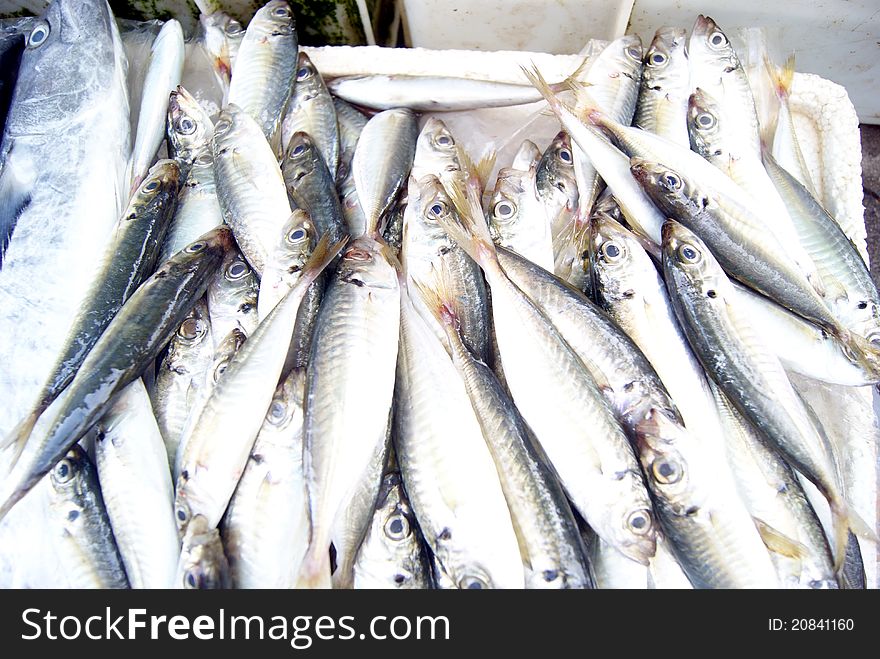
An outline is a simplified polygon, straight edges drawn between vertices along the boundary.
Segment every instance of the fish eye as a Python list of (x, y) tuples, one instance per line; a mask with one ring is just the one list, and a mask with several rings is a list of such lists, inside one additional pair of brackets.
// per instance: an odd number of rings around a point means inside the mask
[(631, 46), (626, 49), (627, 55), (634, 60), (641, 62), (642, 56), (642, 50), (637, 46)]
[(666, 172), (661, 178), (661, 182), (667, 190), (675, 190), (680, 188), (682, 184), (681, 180), (675, 173), (671, 172)]
[(392, 540), (397, 541), (403, 540), (409, 536), (411, 531), (409, 523), (404, 515), (397, 513), (387, 519), (383, 529), (386, 536)]
[(516, 211), (516, 207), (514, 203), (505, 199), (503, 199), (494, 206), (493, 213), (496, 218), (503, 221), (507, 221), (514, 217)]
[(280, 425), (286, 419), (286, 407), (282, 401), (274, 400), (270, 406), (266, 416), (267, 421), (273, 425)]
[(711, 113), (707, 112), (700, 112), (696, 117), (695, 121), (697, 126), (702, 129), (710, 129), (716, 125), (716, 118)]
[(296, 243), (301, 241), (307, 236), (307, 232), (302, 228), (297, 228), (291, 232), (288, 236), (288, 240), (291, 242)]
[(213, 375), (213, 380), (215, 384), (217, 383), (225, 372), (228, 366), (230, 360), (227, 358), (218, 363)]
[(296, 144), (296, 145), (291, 151), (290, 155), (292, 157), (301, 155), (306, 149), (305, 144), (301, 142)]
[(709, 36), (708, 40), (710, 45), (716, 48), (721, 48), (727, 45), (728, 41), (726, 37), (723, 33), (719, 31), (715, 31)]
[(443, 133), (436, 137), (435, 144), (442, 147), (447, 147), (454, 146), (455, 142), (451, 135)]
[(466, 575), (459, 580), (458, 585), (459, 589), (486, 589), (490, 588), (489, 584), (482, 578), (474, 575)]
[(242, 261), (236, 259), (227, 269), (226, 274), (228, 279), (233, 280), (237, 280), (248, 274), (249, 270), (248, 266)]
[(54, 476), (55, 474), (55, 480), (60, 483), (65, 483), (69, 481), (73, 478), (75, 471), (73, 464), (68, 458), (63, 458), (58, 464), (55, 469)]
[(273, 10), (273, 15), (280, 18), (285, 18), (290, 16), (290, 11), (288, 7), (284, 6), (282, 7), (278, 7)]
[(184, 587), (187, 589), (198, 589), (200, 585), (201, 581), (201, 576), (197, 568), (192, 569), (187, 571), (184, 578)]
[(230, 20), (225, 29), (225, 33), (229, 36), (234, 36), (240, 34), (244, 31), (242, 25), (238, 21), (233, 19), (234, 20)]
[(427, 215), (432, 219), (436, 220), (440, 217), (446, 214), (447, 209), (445, 203), (441, 201), (437, 200), (429, 207)]
[(50, 25), (46, 22), (41, 22), (35, 26), (31, 32), (28, 39), (28, 46), (34, 48), (41, 46), (47, 40), (51, 30)]
[(177, 333), (182, 339), (189, 340), (195, 339), (205, 333), (206, 325), (198, 319), (190, 317), (183, 321), (179, 328)]
[(559, 159), (566, 163), (571, 163), (573, 159), (571, 151), (564, 147), (559, 150)]
[(146, 183), (143, 187), (143, 192), (152, 192), (159, 188), (159, 182), (154, 179)]
[(623, 251), (616, 243), (612, 241), (607, 241), (602, 247), (602, 254), (610, 261), (614, 261), (618, 259), (621, 255)]
[(189, 511), (188, 507), (184, 506), (180, 506), (175, 510), (175, 515), (178, 521), (182, 523), (187, 522), (189, 518)]
[(201, 241), (193, 243), (187, 247), (185, 251), (193, 254), (198, 253), (204, 250), (207, 244)]
[(663, 53), (658, 51), (651, 54), (648, 59), (648, 64), (654, 66), (662, 66), (667, 63), (668, 57)]
[(699, 262), (700, 258), (700, 253), (695, 247), (686, 243), (679, 247), (678, 252), (680, 259), (685, 262), (691, 264)]
[(214, 131), (215, 134), (222, 134), (228, 131), (232, 125), (230, 120), (225, 118), (221, 119), (215, 124)]
[(312, 73), (310, 66), (303, 66), (298, 69), (296, 76), (297, 80), (301, 81), (311, 77)]
[(650, 531), (652, 524), (650, 511), (644, 509), (640, 509), (629, 514), (626, 521), (627, 527), (634, 533), (640, 535), (646, 534)]
[(185, 135), (189, 135), (195, 132), (196, 128), (196, 123), (191, 119), (187, 117), (182, 117), (178, 123), (178, 132)]
[(651, 470), (655, 480), (662, 484), (672, 484), (680, 481), (683, 475), (683, 470), (680, 464), (673, 460), (661, 457), (652, 463)]

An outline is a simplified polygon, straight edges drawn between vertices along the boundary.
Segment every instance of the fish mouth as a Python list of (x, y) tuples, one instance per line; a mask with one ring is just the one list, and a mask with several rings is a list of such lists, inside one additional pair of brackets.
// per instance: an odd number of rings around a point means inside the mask
[(708, 34), (711, 29), (716, 25), (713, 19), (707, 16), (700, 14), (695, 21), (692, 31), (692, 36), (703, 36)]

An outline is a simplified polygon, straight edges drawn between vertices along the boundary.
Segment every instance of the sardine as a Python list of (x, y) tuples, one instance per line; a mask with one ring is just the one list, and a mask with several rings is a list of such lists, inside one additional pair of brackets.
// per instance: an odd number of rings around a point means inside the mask
[(281, 144), (282, 152), (288, 152), (294, 133), (305, 132), (314, 143), (330, 175), (331, 181), (336, 178), (340, 155), (340, 131), (333, 99), (330, 95), (319, 72), (305, 53), (300, 53), (296, 67), (295, 84), (288, 108), (281, 126)]

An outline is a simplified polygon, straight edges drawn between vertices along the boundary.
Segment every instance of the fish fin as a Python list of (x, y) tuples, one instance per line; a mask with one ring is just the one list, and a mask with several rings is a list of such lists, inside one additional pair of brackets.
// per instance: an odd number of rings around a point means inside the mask
[(473, 174), (479, 181), (481, 190), (485, 190), (487, 188), (490, 175), (495, 166), (497, 154), (494, 150), (480, 159), (476, 164), (470, 163), (473, 168)]
[(572, 85), (589, 86), (593, 85), (591, 83), (579, 80), (580, 75), (584, 73), (588, 67), (588, 65), (591, 61), (591, 57), (584, 57), (574, 71), (561, 82), (550, 86), (550, 87), (556, 91), (562, 91), (574, 89)]
[(14, 166), (10, 158), (12, 154), (11, 150), (0, 172), (0, 268), (2, 268), (5, 254), (10, 243), (19, 219), (30, 203), (32, 198), (31, 187), (28, 181), (23, 180), (15, 174)]
[(764, 60), (764, 65), (768, 73), (773, 84), (774, 93), (782, 100), (786, 100), (790, 97), (792, 83), (795, 69), (795, 55), (792, 53), (786, 60), (782, 67), (776, 67), (767, 56)]
[(311, 544), (303, 560), (299, 576), (295, 588), (300, 589), (332, 589), (330, 554), (329, 548)]
[(8, 468), (11, 470), (18, 461), (37, 422), (41, 414), (41, 410), (39, 407), (34, 409), (31, 413), (15, 426), (9, 434), (0, 443), (0, 449), (4, 450), (12, 448), (12, 456)]
[(443, 186), (457, 213), (445, 213), (437, 219), (450, 236), (459, 244), (466, 253), (484, 268), (497, 266), (497, 256), (481, 204), (481, 193), (470, 182), (457, 179), (444, 181)]
[[(524, 66), (520, 67), (526, 77), (529, 81), (542, 95), (548, 103), (553, 111), (558, 114), (559, 110), (565, 109), (572, 110), (562, 100), (558, 98), (552, 87), (543, 76), (537, 66), (533, 63), (531, 69)], [(579, 85), (578, 81), (572, 80), (566, 85), (571, 89), (573, 85)]]
[(833, 519), (833, 534), (832, 547), (834, 562), (834, 569), (837, 574), (841, 573), (846, 556), (846, 550), (851, 532), (857, 536), (862, 537), (874, 543), (878, 542), (877, 535), (845, 501), (839, 498), (830, 501), (830, 505)]
[(432, 266), (432, 274), (429, 281), (423, 281), (411, 280), (428, 310), (441, 326), (452, 332), (460, 332), (460, 318), (456, 309), (455, 296), (451, 293), (450, 276), (446, 263), (443, 260), (439, 270)]
[(770, 525), (757, 518), (752, 518), (762, 540), (769, 551), (794, 559), (801, 559), (809, 555), (809, 550), (801, 543), (791, 538), (777, 530)]
[(307, 288), (333, 260), (336, 256), (343, 248), (350, 238), (346, 236), (332, 244), (329, 235), (325, 234), (320, 239), (309, 258), (305, 263), (299, 279), (297, 285), (303, 282), (303, 287)]

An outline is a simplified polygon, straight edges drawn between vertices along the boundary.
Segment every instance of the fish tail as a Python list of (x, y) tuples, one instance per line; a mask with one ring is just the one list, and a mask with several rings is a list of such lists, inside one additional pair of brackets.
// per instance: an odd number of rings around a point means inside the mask
[(10, 471), (16, 465), (39, 418), (43, 409), (41, 406), (37, 406), (20, 422), (11, 431), (0, 443), (0, 449), (4, 450), (12, 448), (12, 455), (8, 467)]
[(325, 234), (321, 238), (317, 244), (311, 255), (304, 265), (299, 282), (303, 282), (303, 286), (306, 287), (311, 284), (341, 251), (350, 238), (347, 235), (335, 242), (331, 244), (329, 235)]
[(574, 89), (575, 86), (589, 86), (591, 83), (579, 81), (579, 78), (588, 67), (587, 66), (590, 61), (590, 57), (584, 57), (574, 71), (561, 82), (550, 85), (551, 90), (559, 92), (562, 91)]
[(467, 181), (455, 179), (442, 183), (457, 213), (448, 213), (437, 219), (447, 232), (462, 248), (466, 253), (485, 269), (499, 268), (496, 252), (482, 208), (480, 190)]
[[(541, 94), (550, 106), (555, 112), (563, 107), (564, 103), (559, 99), (551, 86), (546, 80), (536, 65), (533, 62), (531, 68), (521, 65), (520, 67), (524, 75), (529, 81)], [(569, 85), (577, 81), (572, 80)]]
[(331, 570), (329, 548), (323, 543), (311, 543), (304, 559), (295, 588), (300, 589), (332, 589)]
[(874, 530), (865, 522), (861, 518), (842, 498), (838, 497), (830, 501), (830, 505), (833, 519), (833, 539), (832, 544), (833, 548), (834, 568), (835, 572), (840, 574), (844, 565), (850, 533), (876, 543), (878, 542), (878, 537)]
[(460, 328), (460, 317), (456, 309), (455, 297), (450, 288), (450, 276), (444, 261), (439, 271), (432, 267), (432, 275), (429, 281), (412, 281), (426, 307), (441, 326), (449, 331), (458, 332)]

